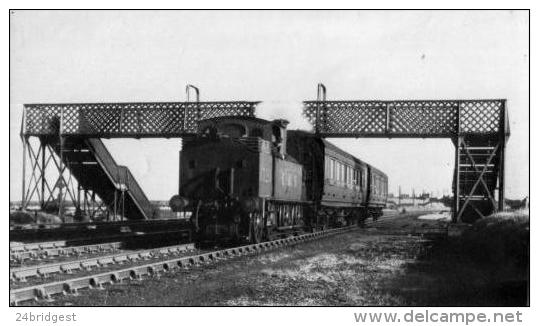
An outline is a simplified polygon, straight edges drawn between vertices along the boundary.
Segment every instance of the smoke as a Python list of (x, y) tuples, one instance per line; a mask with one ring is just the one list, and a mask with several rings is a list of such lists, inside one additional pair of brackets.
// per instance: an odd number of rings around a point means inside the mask
[(258, 104), (256, 112), (256, 116), (260, 118), (269, 120), (280, 119), (287, 119), (290, 123), (286, 129), (292, 130), (297, 129), (308, 130), (308, 131), (312, 130), (312, 126), (308, 123), (307, 119), (303, 115), (303, 103), (298, 101), (269, 101)]

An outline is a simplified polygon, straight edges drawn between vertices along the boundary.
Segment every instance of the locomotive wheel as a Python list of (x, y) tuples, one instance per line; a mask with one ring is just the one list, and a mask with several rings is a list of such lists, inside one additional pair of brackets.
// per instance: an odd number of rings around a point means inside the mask
[(263, 241), (264, 241), (265, 230), (264, 229), (264, 223), (265, 225), (262, 215), (258, 212), (256, 212), (251, 214), (250, 222), (250, 226), (249, 239), (250, 243), (259, 243)]

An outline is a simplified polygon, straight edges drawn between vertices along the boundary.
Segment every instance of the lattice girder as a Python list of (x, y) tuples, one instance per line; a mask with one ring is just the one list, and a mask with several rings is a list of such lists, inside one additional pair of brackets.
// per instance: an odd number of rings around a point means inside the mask
[(255, 108), (259, 102), (233, 101), (235, 102), (163, 102), (129, 103), (99, 103), (67, 104), (29, 104), (25, 105), (23, 134), (27, 136), (39, 136), (54, 135), (96, 137), (135, 137), (139, 138), (148, 137), (180, 137), (191, 134), (196, 133), (198, 121), (219, 116), (254, 116)]
[(452, 137), (459, 134), (480, 134), (484, 135), (497, 134), (504, 130), (506, 117), (505, 110), (505, 100), (420, 100), (406, 101), (402, 100), (392, 101), (304, 101), (304, 115), (320, 135), (326, 137), (426, 137), (441, 138)]

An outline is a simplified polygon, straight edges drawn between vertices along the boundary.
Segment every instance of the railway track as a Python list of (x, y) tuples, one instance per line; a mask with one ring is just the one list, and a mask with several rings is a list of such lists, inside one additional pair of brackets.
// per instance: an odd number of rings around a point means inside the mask
[[(122, 241), (100, 243), (75, 246), (67, 246), (67, 241), (52, 241), (48, 242), (28, 243), (22, 243), (10, 245), (10, 264), (21, 264), (28, 260), (35, 260), (59, 258), (69, 256), (79, 256), (87, 254), (91, 254), (109, 252), (113, 252), (119, 250), (122, 245)], [(410, 215), (415, 215), (410, 213), (405, 215), (393, 213), (392, 214), (386, 215), (375, 221), (366, 222), (365, 226), (373, 225), (373, 223), (377, 223), (378, 228), (387, 226), (380, 223), (383, 221), (395, 217), (404, 217)], [(84, 242), (84, 239), (79, 239), (78, 242)]]
[[(100, 252), (109, 252), (118, 250), (122, 247), (122, 242), (106, 242), (108, 243), (104, 243), (76, 246), (68, 246), (44, 247), (39, 244), (31, 246), (29, 250), (19, 251), (10, 251), (10, 263), (21, 263), (27, 260), (49, 258), (58, 258), (64, 256), (79, 256), (85, 254)], [(25, 245), (20, 247), (27, 247)]]
[[(108, 252), (120, 249), (122, 242), (118, 241), (114, 242), (108, 242), (75, 246), (67, 246), (67, 241), (63, 240), (64, 241), (55, 241), (32, 243), (21, 243), (13, 245), (10, 245), (10, 263), (21, 263), (26, 260), (33, 259), (41, 259), (46, 258), (79, 255), (100, 252)], [(393, 217), (402, 216), (398, 214), (392, 214), (381, 217), (377, 222)], [(373, 223), (373, 221), (369, 222), (366, 222), (365, 225), (369, 225)], [(78, 239), (77, 242), (84, 242), (84, 239)]]
[(77, 239), (47, 242), (29, 243), (24, 243), (10, 246), (10, 263), (21, 263), (26, 260), (33, 259), (40, 259), (48, 257), (57, 257), (104, 251), (113, 251), (119, 248), (122, 243), (142, 240), (141, 238), (165, 240), (172, 240), (180, 238), (189, 241), (191, 237), (191, 233), (190, 229), (177, 229), (179, 230), (140, 232), (127, 232), (124, 234), (110, 236), (81, 238)]
[(11, 245), (10, 243), (10, 253), (16, 253), (20, 252), (33, 251), (51, 249), (56, 248), (65, 247), (66, 243), (66, 241), (50, 241), (52, 242), (30, 243), (19, 243)]
[[(49, 300), (58, 295), (76, 294), (79, 290), (101, 288), (106, 285), (145, 277), (180, 269), (186, 269), (240, 256), (250, 255), (276, 249), (357, 229), (357, 225), (340, 228), (325, 230), (261, 243), (198, 253), (193, 255), (176, 257), (172, 258), (169, 256), (180, 253), (179, 246), (174, 246), (92, 258), (68, 262), (34, 266), (25, 268), (11, 269), (10, 274), (11, 281), (23, 282), (26, 278), (37, 277), (46, 278), (51, 275), (59, 273), (67, 273), (80, 270), (91, 271), (114, 264), (132, 261), (141, 261), (152, 258), (158, 259), (150, 263), (131, 266), (124, 268), (111, 270), (57, 281), (42, 283), (14, 289), (10, 291), (10, 304), (16, 305), (22, 302), (34, 300)], [(397, 218), (408, 217), (426, 214), (429, 212), (397, 214), (384, 216), (375, 221), (365, 222), (363, 226), (369, 228), (375, 228), (380, 227), (384, 229), (388, 222)], [(425, 229), (416, 233), (423, 234), (431, 230)], [(445, 232), (438, 228), (435, 232)]]
[(357, 226), (349, 226), (341, 228), (332, 229), (299, 235), (297, 236), (255, 244), (200, 253), (194, 255), (175, 258), (165, 257), (161, 260), (155, 262), (119, 269), (53, 282), (37, 284), (26, 287), (14, 289), (10, 291), (10, 304), (16, 305), (22, 302), (33, 300), (49, 300), (58, 295), (76, 294), (79, 290), (86, 289), (101, 288), (106, 285), (124, 281), (131, 279), (139, 279), (146, 276), (151, 276), (156, 274), (184, 268), (188, 268), (200, 265), (207, 264), (225, 259), (259, 253), (316, 239), (357, 229)]
[(66, 274), (73, 273), (77, 271), (95, 269), (103, 267), (108, 267), (112, 265), (143, 260), (191, 251), (195, 249), (194, 244), (183, 244), (179, 245), (138, 251), (131, 251), (110, 255), (78, 260), (45, 264), (10, 269), (10, 280), (24, 283), (29, 277), (39, 277), (42, 279), (49, 277), (55, 274), (65, 273)]
[[(110, 238), (107, 242), (116, 241), (120, 241), (120, 239), (111, 239), (115, 237), (120, 238), (130, 234), (143, 233), (154, 233), (174, 230), (178, 231), (188, 229), (190, 223), (184, 219), (158, 219), (156, 220), (137, 220), (102, 222), (76, 223), (71, 223), (44, 225), (34, 225), (30, 227), (10, 229), (10, 240), (20, 242), (33, 242), (38, 241), (47, 245), (65, 242), (66, 245), (78, 245), (89, 244), (88, 239), (97, 239), (93, 243), (104, 242), (102, 238)], [(85, 241), (81, 243), (81, 239)]]
[[(430, 214), (436, 211), (426, 211), (424, 212), (415, 212), (400, 214), (389, 215), (381, 218), (376, 221), (370, 221), (370, 223), (365, 223), (365, 226), (382, 232), (385, 234), (400, 235), (423, 236), (427, 235), (432, 237), (445, 236), (447, 235), (447, 226), (439, 225), (433, 225), (427, 221), (422, 222), (416, 221), (411, 222), (407, 218)], [(404, 222), (395, 223), (395, 218), (397, 217)]]

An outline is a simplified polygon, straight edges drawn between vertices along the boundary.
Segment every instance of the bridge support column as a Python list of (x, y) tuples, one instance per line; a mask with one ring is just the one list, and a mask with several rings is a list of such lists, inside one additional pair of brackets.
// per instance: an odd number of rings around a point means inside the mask
[[(48, 186), (45, 177), (45, 169), (48, 162), (45, 159), (47, 148), (40, 143), (36, 145), (29, 137), (22, 137), (23, 145), (23, 162), (22, 189), (21, 208), (26, 209), (31, 202), (35, 201), (42, 206), (45, 200), (46, 192), (45, 187)], [(30, 170), (26, 169), (30, 166)]]
[(462, 222), (459, 220), (460, 202), (460, 156), (459, 156), (461, 144), (463, 141), (463, 137), (456, 137), (453, 141), (455, 148), (455, 162), (453, 188), (453, 197), (452, 218), (452, 222), (455, 223)]
[(498, 175), (499, 175), (498, 190), (498, 211), (503, 211), (504, 209), (505, 193), (504, 195), (505, 177), (505, 137), (500, 140), (499, 166)]
[(21, 209), (25, 210), (27, 205), (26, 190), (26, 153), (27, 147), (28, 137), (22, 136), (21, 134), (21, 139), (23, 143), (23, 147), (22, 168), (22, 184), (21, 205)]
[[(453, 222), (471, 222), (484, 217), (500, 209), (503, 209), (503, 166), (504, 146), (503, 142), (495, 138), (464, 136), (454, 140), (456, 147), (454, 185), (454, 197)], [(498, 202), (496, 202), (495, 191), (498, 184)]]
[(68, 157), (59, 158), (56, 153), (60, 145), (58, 138), (44, 137), (31, 137), (25, 136), (20, 138), (23, 142), (23, 167), (21, 209), (27, 209), (31, 203), (38, 204), (41, 210), (57, 214), (61, 219), (63, 215), (63, 207), (72, 206), (79, 210), (83, 215), (88, 213), (89, 205), (81, 204), (81, 192), (83, 188), (81, 184), (70, 174), (69, 165), (77, 165), (77, 162), (69, 162)]

